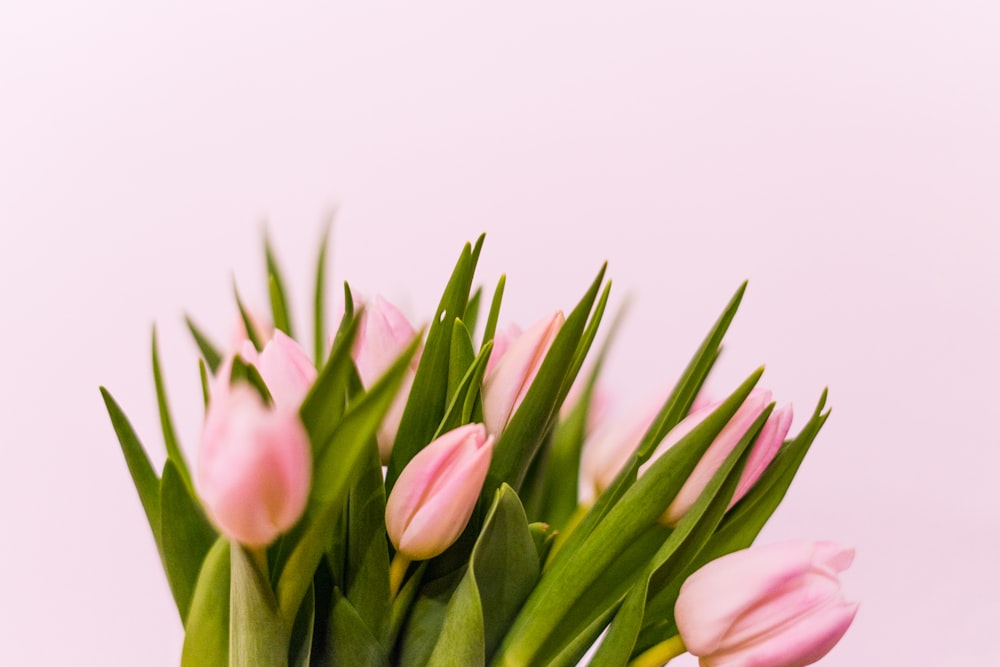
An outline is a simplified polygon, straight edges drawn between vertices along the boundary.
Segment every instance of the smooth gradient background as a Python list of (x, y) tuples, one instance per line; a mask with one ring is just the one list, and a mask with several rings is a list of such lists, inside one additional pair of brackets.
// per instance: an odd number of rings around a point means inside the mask
[(991, 665), (1000, 610), (997, 380), (1000, 375), (1000, 5), (990, 2), (554, 3), (515, 3), (502, 9), (453, 3), (298, 4), (280, 9), (264, 4), (101, 2), (0, 4), (0, 413), (3, 480), (0, 484), (0, 665), (176, 665), (183, 636), (147, 528), (97, 389), (103, 383), (120, 401), (157, 461), (163, 460), (148, 356), (150, 328), (155, 320), (180, 434), (189, 452), (196, 448), (201, 415), (195, 350), (181, 323), (185, 311), (223, 341), (233, 328), (232, 278), (250, 303), (265, 308), (261, 238), (265, 219), (305, 324), (315, 250), (324, 217), (335, 208), (330, 295), (341, 280), (401, 302), (418, 322), (428, 317), (463, 242), (488, 232), (479, 277), (487, 286), (509, 273), (505, 317), (526, 324), (556, 307), (571, 308), (605, 258), (614, 281), (614, 303), (632, 302), (606, 381), (621, 408), (668, 388), (733, 290), (747, 277), (751, 284), (711, 386), (724, 393), (762, 362), (769, 366), (762, 383), (806, 415), (826, 384), (835, 411), (762, 539), (827, 538), (857, 545), (857, 562), (844, 578), (848, 596), (863, 600), (854, 627), (822, 665)]

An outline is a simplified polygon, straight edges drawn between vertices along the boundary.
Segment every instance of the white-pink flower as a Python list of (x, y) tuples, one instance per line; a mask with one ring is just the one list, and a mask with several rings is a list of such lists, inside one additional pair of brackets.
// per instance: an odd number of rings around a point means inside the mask
[(561, 310), (539, 321), (511, 342), (506, 350), (501, 350), (501, 354), (486, 376), (482, 387), (484, 422), (490, 434), (500, 435), (523, 400), (536, 376), (549, 349), (564, 322), (564, 317)]
[(456, 540), (464, 529), (476, 504), (489, 467), (494, 438), (487, 435), (483, 424), (468, 424), (443, 434), (418, 452), (404, 468), (392, 489), (386, 505), (386, 527), (390, 540), (399, 553), (412, 560), (425, 560), (440, 554)]
[(197, 491), (210, 518), (223, 534), (248, 546), (259, 547), (268, 545), (280, 534), (291, 528), (304, 511), (309, 495), (312, 462), (309, 439), (296, 410), (278, 405), (266, 406), (255, 389), (241, 382), (212, 396), (203, 429), (196, 476)]
[(854, 555), (853, 549), (828, 542), (788, 541), (763, 547), (753, 547), (729, 554), (709, 563), (690, 576), (682, 585), (675, 607), (676, 624), (687, 649), (700, 658), (701, 667), (801, 667), (814, 663), (827, 654), (846, 632), (856, 614), (858, 603), (845, 601), (837, 575), (851, 565)]

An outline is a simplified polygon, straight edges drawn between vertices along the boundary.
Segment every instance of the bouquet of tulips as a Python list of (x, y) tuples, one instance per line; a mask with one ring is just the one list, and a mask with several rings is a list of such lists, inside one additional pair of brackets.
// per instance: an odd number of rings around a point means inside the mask
[(602, 417), (598, 379), (611, 334), (594, 346), (611, 291), (603, 267), (569, 315), (557, 312), (523, 331), (512, 325), (498, 329), (505, 281), (501, 276), (488, 304), (473, 279), (484, 237), (464, 247), (428, 327), (417, 332), (396, 308), (381, 298), (362, 303), (345, 283), (343, 314), (332, 337), (325, 330), (325, 236), (317, 264), (312, 358), (296, 342), (281, 273), (269, 245), (266, 254), (273, 324), (263, 325), (238, 301), (244, 337), (230, 349), (221, 349), (189, 319), (199, 349), (205, 416), (195, 468), (190, 468), (174, 433), (154, 333), (152, 363), (167, 460), (158, 474), (116, 400), (101, 390), (151, 530), (185, 631), (181, 662), (185, 667), (347, 665), (576, 665), (588, 655), (591, 665), (660, 665), (688, 650), (704, 665), (805, 666), (823, 657), (848, 629), (857, 608), (841, 596), (838, 574), (850, 564), (854, 552), (827, 542), (787, 542), (759, 548), (750, 545), (780, 502), (827, 416), (825, 393), (797, 436), (787, 437), (792, 413), (757, 386), (760, 368), (720, 402), (702, 398), (701, 390), (744, 292), (741, 285), (664, 402), (624, 423)]

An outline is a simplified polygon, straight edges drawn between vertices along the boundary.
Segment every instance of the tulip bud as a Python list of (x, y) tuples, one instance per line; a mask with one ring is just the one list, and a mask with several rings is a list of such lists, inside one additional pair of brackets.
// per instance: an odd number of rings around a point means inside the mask
[(508, 323), (503, 329), (496, 331), (493, 340), (493, 346), (488, 360), (487, 361), (486, 374), (489, 375), (492, 370), (503, 357), (513, 342), (523, 335), (523, 331), (519, 325), (515, 323)]
[[(399, 309), (378, 295), (374, 302), (363, 311), (352, 353), (362, 384), (366, 388), (373, 386), (406, 349), (416, 335), (416, 331)], [(384, 465), (388, 462), (405, 406), (414, 380), (419, 358), (419, 352), (410, 363), (397, 394), (377, 432), (380, 459)]]
[[(675, 526), (689, 510), (725, 460), (771, 401), (771, 392), (764, 390), (753, 390), (708, 448), (662, 517), (661, 522), (669, 526)], [(730, 508), (751, 488), (776, 455), (791, 425), (792, 415), (791, 405), (773, 410), (759, 434), (748, 459), (729, 505)], [(640, 468), (641, 475), (658, 456), (678, 442), (699, 424), (721, 404), (715, 403), (693, 412), (669, 432), (657, 449), (650, 461)]]
[(440, 554), (456, 540), (464, 529), (476, 504), (489, 467), (494, 438), (488, 436), (482, 424), (468, 424), (443, 434), (415, 455), (402, 471), (391, 492), (386, 505), (386, 529), (392, 543), (399, 553), (411, 560), (425, 560)]
[(297, 410), (317, 377), (317, 370), (309, 358), (296, 342), (280, 330), (276, 330), (273, 337), (266, 345), (256, 361), (246, 360), (256, 366), (273, 399), (276, 406)]
[(264, 547), (294, 525), (304, 511), (308, 498), (311, 476), (311, 452), (308, 436), (295, 410), (280, 406), (266, 407), (257, 392), (246, 384), (237, 384), (213, 396), (206, 416), (199, 453), (196, 486), (208, 515), (223, 534), (250, 547)]
[(556, 313), (539, 321), (512, 342), (501, 358), (487, 375), (482, 388), (484, 419), (486, 427), (491, 434), (498, 434), (502, 432), (526, 395), (552, 343), (564, 322), (562, 311)]
[(588, 504), (607, 489), (633, 453), (663, 405), (663, 398), (657, 397), (656, 401), (650, 401), (622, 417), (607, 420), (596, 428), (592, 436), (585, 442), (581, 455), (580, 482), (580, 501)]
[(681, 587), (675, 607), (675, 620), (683, 642), (692, 654), (700, 657), (701, 667), (800, 667), (814, 663), (827, 654), (846, 632), (856, 614), (858, 603), (844, 601), (837, 575), (851, 565), (854, 550), (828, 542), (788, 541), (763, 547), (755, 547), (734, 552), (709, 563), (690, 576)]

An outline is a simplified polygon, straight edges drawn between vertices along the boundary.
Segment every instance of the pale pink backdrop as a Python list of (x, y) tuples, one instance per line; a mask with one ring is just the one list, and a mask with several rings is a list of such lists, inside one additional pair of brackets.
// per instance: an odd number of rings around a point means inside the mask
[(488, 285), (508, 271), (507, 316), (525, 323), (555, 307), (570, 307), (606, 258), (618, 302), (635, 297), (607, 379), (622, 406), (670, 384), (729, 295), (745, 277), (751, 285), (711, 386), (725, 392), (760, 363), (769, 364), (764, 383), (804, 414), (827, 384), (834, 414), (763, 539), (829, 538), (857, 545), (857, 562), (844, 579), (849, 596), (863, 601), (854, 627), (822, 665), (992, 664), (1000, 606), (997, 406), (1000, 326), (1000, 6), (993, 2), (681, 3), (520, 3), (492, 9), (434, 3), (284, 8), (235, 3), (102, 2), (0, 6), (0, 398), (3, 474), (0, 486), (0, 665), (176, 665), (182, 636), (148, 531), (96, 388), (103, 383), (117, 396), (159, 462), (162, 458), (148, 358), (150, 326), (158, 322), (167, 377), (186, 449), (195, 449), (200, 416), (195, 352), (180, 322), (185, 310), (223, 340), (233, 324), (232, 277), (251, 303), (265, 306), (260, 236), (265, 218), (296, 297), (296, 317), (304, 324), (316, 240), (327, 212), (340, 207), (333, 233), (331, 294), (341, 279), (401, 301), (418, 321), (428, 315), (462, 242), (488, 231), (480, 276)]

